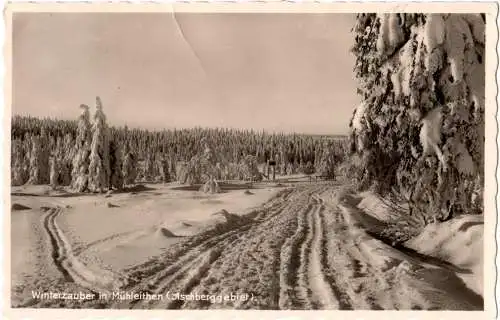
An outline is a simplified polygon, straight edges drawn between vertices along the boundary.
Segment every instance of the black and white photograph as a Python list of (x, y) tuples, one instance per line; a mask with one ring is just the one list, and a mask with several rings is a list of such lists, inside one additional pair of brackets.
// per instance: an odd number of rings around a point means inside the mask
[(275, 310), (316, 310), (485, 311), (485, 298), (496, 278), (486, 278), (486, 241), (493, 242), (484, 225), (495, 225), (495, 208), (485, 206), (485, 180), (491, 189), (495, 164), (485, 168), (485, 159), (497, 150), (485, 148), (486, 139), (494, 144), (495, 134), (487, 134), (486, 118), (494, 126), (496, 106), (486, 89), (496, 61), (488, 61), (492, 47), (486, 31), (489, 23), (495, 25), (496, 13), (482, 5), (477, 11), (449, 10), (441, 12), (379, 10), (307, 11), (136, 11), (13, 11), (11, 18), (11, 81), (9, 153), (3, 162), (10, 167), (8, 208), (10, 237), (9, 305), (12, 309)]

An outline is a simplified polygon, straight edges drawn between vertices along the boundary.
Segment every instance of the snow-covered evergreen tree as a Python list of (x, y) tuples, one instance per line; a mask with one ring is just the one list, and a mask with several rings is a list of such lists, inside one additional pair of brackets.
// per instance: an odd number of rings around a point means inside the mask
[(56, 146), (56, 154), (58, 159), (59, 175), (59, 184), (63, 186), (67, 186), (71, 185), (71, 178), (72, 162), (76, 153), (74, 142), (72, 138), (71, 134), (66, 134), (63, 139), (57, 139)]
[(39, 136), (32, 136), (31, 141), (32, 149), (30, 153), (29, 173), (29, 177), (28, 184), (42, 184), (42, 181), (40, 173), (40, 156), (42, 149)]
[(314, 174), (315, 170), (313, 163), (310, 161), (308, 161), (301, 169), (302, 173), (308, 175)]
[(40, 145), (39, 153), (38, 157), (39, 173), (40, 174), (39, 181), (40, 184), (48, 184), (50, 181), (50, 147), (49, 142), (50, 140), (45, 126), (41, 126), (40, 139), (39, 141)]
[(50, 186), (51, 184), (52, 188), (56, 188), (59, 184), (59, 176), (60, 172), (59, 163), (59, 158), (55, 156), (54, 155), (51, 159), (50, 164)]
[(364, 168), (360, 180), (365, 185), (376, 185), (377, 192), (386, 193), (399, 193), (411, 203), (412, 211), (420, 213), (424, 224), (433, 219), (444, 220), (458, 213), (480, 212), (482, 207), (484, 144), (484, 67), (485, 17), (480, 14), (389, 14), (359, 14), (355, 28), (356, 39), (353, 51), (356, 56), (355, 71), (360, 84), (358, 90), (364, 101), (356, 109), (351, 120), (351, 151), (357, 153)]
[[(72, 165), (71, 178), (72, 178), (71, 185), (74, 190), (80, 192), (87, 190), (88, 186), (88, 176), (90, 148), (92, 139), (89, 106), (82, 104), (80, 108), (82, 112), (78, 119), (77, 133), (74, 150), (74, 156)], [(64, 142), (68, 143), (68, 137)]]
[(161, 179), (163, 183), (167, 183), (171, 181), (170, 170), (169, 171), (170, 166), (168, 160), (164, 158), (161, 161)]
[(137, 161), (135, 156), (130, 152), (128, 147), (126, 143), (125, 145), (124, 152), (125, 155), (123, 159), (122, 172), (122, 174), (124, 179), (124, 183), (127, 187), (128, 186), (135, 184), (137, 176)]
[(207, 175), (207, 180), (200, 190), (206, 193), (219, 193), (220, 189), (219, 185), (216, 179), (217, 173), (217, 163), (221, 162), (220, 159), (214, 151), (214, 149), (207, 140), (208, 139), (203, 138), (201, 142), (204, 147), (204, 151), (200, 158), (201, 165), (203, 174)]
[(29, 178), (28, 173), (25, 166), (25, 157), (23, 145), (21, 140), (17, 139), (12, 141), (11, 154), (12, 154), (11, 161), (11, 185), (15, 186), (19, 186), (25, 184)]
[(49, 158), (48, 139), (46, 131), (43, 126), (41, 129), (41, 134), (38, 136), (31, 136), (31, 149), (29, 161), (29, 178), (28, 183), (37, 185), (44, 184), (48, 184), (50, 181), (50, 169)]
[(176, 171), (176, 164), (177, 162), (174, 154), (171, 154), (169, 157), (169, 169), (170, 179), (171, 181), (175, 181), (177, 180)]
[(330, 143), (324, 142), (324, 146), (323, 151), (319, 157), (318, 165), (315, 170), (318, 175), (326, 178), (327, 179), (335, 179), (335, 172), (340, 160), (337, 156), (337, 152), (340, 150), (335, 150), (334, 146)]
[(118, 144), (115, 140), (111, 140), (109, 144), (110, 161), (111, 177), (110, 182), (112, 187), (119, 190), (123, 188), (124, 182), (123, 171), (122, 164), (123, 166), (122, 157), (122, 151)]
[(92, 137), (92, 142), (90, 150), (89, 177), (88, 175), (88, 189), (92, 192), (103, 192), (109, 189), (110, 185), (110, 176), (111, 178), (109, 151), (109, 138), (108, 127), (106, 121), (106, 117), (103, 111), (102, 103), (99, 97), (96, 97), (96, 110), (93, 118)]
[(155, 160), (154, 155), (147, 154), (145, 159), (144, 162), (144, 166), (142, 176), (142, 180), (147, 181), (153, 181), (154, 179), (154, 172)]
[(262, 176), (258, 168), (257, 160), (255, 156), (250, 155), (246, 155), (242, 162), (242, 169), (243, 175), (245, 180), (256, 181), (260, 181), (262, 180)]

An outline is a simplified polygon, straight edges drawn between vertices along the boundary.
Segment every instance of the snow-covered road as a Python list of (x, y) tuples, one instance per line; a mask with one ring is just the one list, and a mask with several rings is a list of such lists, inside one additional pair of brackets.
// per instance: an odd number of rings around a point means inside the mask
[[(354, 209), (335, 196), (339, 187), (330, 185), (305, 185), (283, 190), (267, 202), (244, 215), (238, 215), (223, 211), (219, 213), (223, 222), (212, 225), (199, 233), (184, 237), (164, 250), (162, 254), (122, 270), (104, 270), (88, 264), (79, 255), (93, 245), (126, 237), (133, 231), (120, 233), (74, 248), (56, 221), (65, 209), (61, 207), (48, 208), (41, 219), (50, 245), (47, 259), (60, 273), (59, 283), (72, 283), (72, 290), (107, 294), (107, 298), (81, 301), (67, 300), (30, 300), (17, 306), (126, 308), (201, 309), (213, 308), (246, 309), (338, 309), (349, 310), (388, 309), (445, 309), (482, 310), (482, 298), (468, 289), (456, 274), (457, 270), (448, 265), (395, 249), (367, 234), (355, 220)], [(157, 298), (143, 298), (146, 293)], [(38, 290), (55, 290), (53, 286)]]

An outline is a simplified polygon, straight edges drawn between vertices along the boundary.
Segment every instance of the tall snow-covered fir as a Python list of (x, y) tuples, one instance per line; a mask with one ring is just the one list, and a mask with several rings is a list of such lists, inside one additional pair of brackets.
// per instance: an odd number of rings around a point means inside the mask
[(96, 96), (96, 110), (93, 118), (92, 137), (92, 141), (90, 151), (89, 176), (88, 177), (88, 189), (92, 192), (103, 192), (109, 189), (111, 176), (109, 152), (109, 136), (108, 127), (106, 121), (106, 117), (103, 111), (101, 99)]
[(81, 104), (80, 108), (82, 112), (78, 119), (75, 148), (72, 170), (72, 179), (71, 186), (77, 191), (81, 192), (86, 190), (88, 185), (88, 176), (89, 160), (91, 140), (92, 138), (91, 133), (90, 114), (88, 106)]
[(375, 187), (378, 192), (397, 194), (409, 201), (414, 212), (420, 214), (424, 223), (433, 220), (445, 220), (459, 213), (482, 212), (482, 197), (484, 177), (484, 118), (485, 74), (484, 61), (485, 39), (485, 16), (480, 14), (369, 14), (358, 14), (354, 30), (355, 44), (352, 50), (356, 57), (354, 70), (359, 83), (358, 92), (363, 98), (363, 103), (354, 110), (350, 125), (351, 154), (358, 158), (363, 169), (358, 171), (361, 185)]

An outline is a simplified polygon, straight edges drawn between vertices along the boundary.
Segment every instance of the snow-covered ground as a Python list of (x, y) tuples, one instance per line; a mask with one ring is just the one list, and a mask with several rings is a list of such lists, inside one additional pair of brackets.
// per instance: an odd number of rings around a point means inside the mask
[[(176, 190), (176, 186), (148, 185), (136, 192), (116, 193), (108, 197), (104, 195), (74, 195), (70, 193), (52, 191), (46, 186), (35, 186), (13, 187), (11, 201), (13, 207), (11, 216), (12, 244), (12, 264), (13, 304), (26, 303), (30, 298), (31, 289), (42, 288), (47, 284), (47, 290), (60, 275), (60, 268), (73, 269), (71, 277), (78, 278), (80, 283), (94, 287), (100, 285), (99, 290), (112, 289), (114, 285), (124, 278), (121, 274), (121, 270), (145, 261), (159, 254), (171, 245), (188, 236), (199, 233), (213, 225), (224, 221), (224, 216), (215, 214), (223, 209), (227, 211), (242, 214), (253, 207), (261, 205), (280, 190), (268, 188), (251, 189), (251, 194), (247, 194), (244, 189), (231, 191), (214, 195), (208, 195), (195, 191)], [(70, 267), (58, 267), (54, 261), (57, 248), (64, 248)], [(21, 296), (16, 296), (14, 292), (20, 292)]]
[[(396, 215), (395, 209), (370, 193), (354, 194), (334, 182), (300, 183), (289, 181), (293, 187), (262, 183), (248, 191), (240, 186), (217, 195), (209, 195), (168, 185), (148, 185), (133, 192), (114, 193), (110, 195), (82, 195), (50, 191), (49, 187), (15, 187), (12, 191), (11, 204), (16, 206), (12, 211), (12, 306), (116, 308), (160, 308), (314, 309), (408, 309), (475, 310), (482, 309), (482, 217), (472, 216), (454, 219), (446, 223), (428, 226), (421, 235), (407, 242), (404, 247), (393, 247), (377, 237), (377, 232)], [(39, 299), (32, 296), (32, 290), (39, 292), (53, 292), (122, 293), (146, 293), (163, 298), (158, 300), (140, 298), (88, 300)], [(207, 295), (208, 299), (198, 301), (189, 294)]]

